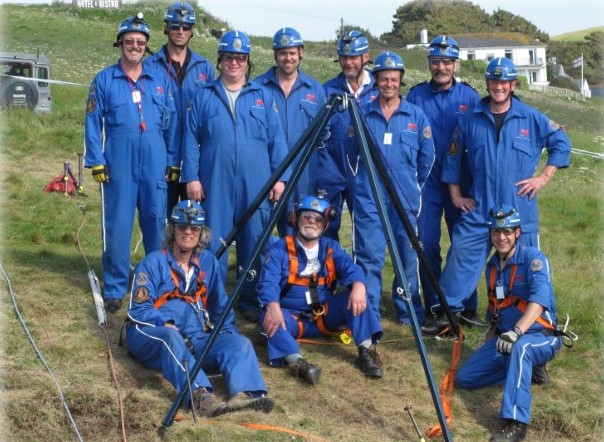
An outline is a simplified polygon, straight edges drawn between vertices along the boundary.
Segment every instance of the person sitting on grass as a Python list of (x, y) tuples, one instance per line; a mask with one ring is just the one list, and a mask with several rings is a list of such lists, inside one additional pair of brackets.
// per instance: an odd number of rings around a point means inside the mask
[[(383, 333), (378, 317), (368, 308), (364, 275), (361, 269), (335, 240), (322, 236), (335, 212), (323, 196), (307, 196), (294, 206), (292, 223), (297, 235), (283, 237), (269, 247), (265, 258), (257, 288), (263, 310), (260, 317), (260, 329), (267, 336), (269, 361), (271, 366), (288, 366), (294, 375), (314, 385), (320, 383), (321, 367), (307, 362), (302, 356), (296, 338), (325, 336), (349, 328), (358, 350), (357, 364), (363, 375), (372, 378), (381, 378), (383, 373), (376, 346)], [(347, 289), (341, 292), (334, 291), (338, 283)]]
[[(126, 327), (127, 348), (137, 361), (152, 369), (161, 369), (164, 377), (179, 391), (187, 388), (190, 380), (192, 392), (189, 400), (201, 416), (211, 417), (243, 409), (251, 409), (270, 413), (274, 407), (274, 402), (267, 394), (267, 388), (260, 372), (255, 351), (249, 339), (237, 332), (232, 311), (205, 358), (202, 368), (194, 378), (189, 379), (189, 372), (196, 363), (196, 355), (200, 355), (205, 347), (214, 324), (221, 318), (228, 300), (220, 275), (218, 260), (206, 248), (212, 232), (205, 224), (205, 214), (200, 204), (186, 199), (174, 207), (166, 229), (165, 249), (148, 254), (140, 263), (135, 271)], [(231, 398), (226, 403), (218, 399), (213, 393), (213, 388), (204, 370), (221, 371)]]

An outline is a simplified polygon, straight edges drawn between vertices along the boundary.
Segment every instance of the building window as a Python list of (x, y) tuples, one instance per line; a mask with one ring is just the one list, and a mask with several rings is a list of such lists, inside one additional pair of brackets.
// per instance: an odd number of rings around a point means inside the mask
[(476, 58), (476, 56), (475, 51), (468, 51), (467, 56), (467, 60), (475, 60)]
[(506, 51), (505, 49), (505, 58), (512, 60), (513, 60), (512, 50), (507, 49)]

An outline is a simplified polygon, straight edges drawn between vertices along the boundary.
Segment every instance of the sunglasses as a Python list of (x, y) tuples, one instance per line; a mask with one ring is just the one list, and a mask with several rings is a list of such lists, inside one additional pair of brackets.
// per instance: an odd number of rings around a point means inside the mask
[(307, 213), (302, 213), (301, 216), (302, 220), (306, 222), (314, 221), (317, 224), (323, 224), (324, 222), (324, 218), (323, 216), (319, 214)]
[(516, 229), (510, 228), (505, 228), (501, 229), (491, 229), (490, 232), (493, 235), (497, 236), (502, 233), (505, 235), (503, 236), (511, 236), (515, 233)]
[(222, 60), (227, 62), (235, 61), (238, 63), (242, 63), (247, 62), (247, 55), (243, 54), (226, 54), (222, 56)]
[(192, 29), (192, 25), (190, 24), (184, 24), (172, 23), (168, 25), (169, 30), (173, 31), (177, 31), (181, 29), (184, 31), (189, 31)]
[(124, 38), (123, 43), (126, 46), (133, 46), (144, 47), (147, 45), (147, 41), (145, 40), (125, 39)]
[(429, 58), (429, 63), (434, 66), (436, 66), (440, 64), (441, 63), (446, 66), (449, 66), (456, 62), (455, 61), (454, 59), (446, 58)]
[(185, 232), (189, 230), (193, 233), (199, 233), (201, 230), (201, 226), (190, 225), (182, 224), (178, 224), (177, 226), (176, 224), (176, 229), (180, 232)]

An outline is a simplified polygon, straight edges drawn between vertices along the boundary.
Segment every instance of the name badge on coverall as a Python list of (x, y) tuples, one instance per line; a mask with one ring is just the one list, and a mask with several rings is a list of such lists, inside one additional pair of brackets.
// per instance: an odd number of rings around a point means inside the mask
[(387, 131), (384, 135), (384, 139), (383, 144), (386, 145), (392, 145), (392, 133), (388, 132)]
[(504, 289), (503, 288), (502, 283), (501, 281), (497, 281), (497, 285), (495, 289), (496, 298), (499, 300), (503, 300), (505, 297)]
[(133, 90), (135, 91), (132, 91), (132, 95), (133, 103), (140, 103), (141, 101), (141, 92), (137, 90)]

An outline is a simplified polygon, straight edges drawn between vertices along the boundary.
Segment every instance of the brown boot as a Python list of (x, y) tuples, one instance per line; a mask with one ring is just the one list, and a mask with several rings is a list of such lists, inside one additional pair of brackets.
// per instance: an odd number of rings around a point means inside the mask
[(316, 365), (311, 364), (302, 358), (299, 358), (297, 362), (288, 365), (289, 369), (296, 378), (301, 378), (303, 379), (312, 385), (316, 385), (320, 383), (320, 379), (322, 368)]
[(270, 413), (273, 409), (275, 404), (272, 398), (266, 395), (263, 395), (255, 397), (251, 394), (246, 392), (239, 392), (227, 402), (228, 409), (229, 412), (234, 411), (248, 409)]
[(206, 388), (201, 388), (193, 391), (193, 402), (196, 410), (201, 416), (212, 417), (227, 413), (229, 411), (226, 403), (220, 400), (212, 393), (208, 392)]

